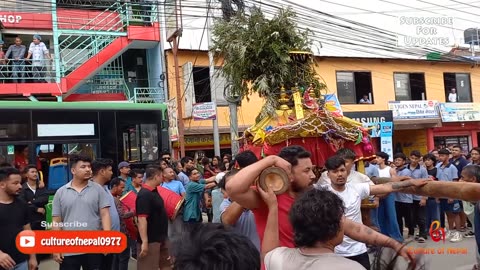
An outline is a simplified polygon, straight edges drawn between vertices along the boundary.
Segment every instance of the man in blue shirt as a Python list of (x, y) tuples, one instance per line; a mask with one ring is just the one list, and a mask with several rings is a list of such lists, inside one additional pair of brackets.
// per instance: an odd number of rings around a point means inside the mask
[[(426, 223), (426, 209), (427, 197), (415, 195), (412, 195), (413, 199), (413, 217), (414, 225), (418, 225), (419, 229), (419, 235), (414, 238), (420, 243), (424, 243), (427, 238), (427, 226), (431, 225)], [(426, 168), (420, 165), (419, 162), (422, 157), (421, 153), (417, 150), (413, 150), (410, 155), (410, 164), (407, 166), (411, 173), (411, 177), (414, 179), (425, 179), (429, 178)]]
[(178, 174), (178, 179), (183, 185), (186, 189), (186, 185), (190, 182), (189, 176), (188, 178), (187, 172), (193, 169), (195, 165), (194, 164), (193, 158), (189, 157), (183, 157), (180, 162), (181, 166), (181, 170)]
[[(111, 231), (120, 231), (120, 218), (116, 207), (115, 206), (115, 201), (106, 183), (110, 181), (113, 174), (113, 170), (112, 169), (113, 165), (113, 161), (109, 159), (97, 159), (92, 162), (92, 170), (93, 176), (92, 180), (97, 183), (103, 187), (108, 197), (110, 206), (109, 209), (111, 220)], [(108, 254), (103, 257), (101, 269), (111, 269), (113, 261), (113, 254)]]
[[(406, 239), (408, 242), (409, 238), (414, 238), (414, 228), (415, 228), (413, 220), (413, 195), (404, 193), (396, 192), (395, 195), (395, 203), (397, 216), (397, 220), (401, 234), (403, 232), (404, 224), (403, 220), (405, 220), (405, 225), (408, 229), (408, 238)], [(398, 153), (394, 155), (394, 163), (396, 167), (395, 173), (399, 176), (406, 176), (411, 177), (411, 171), (405, 166), (406, 160), (406, 155), (402, 153)]]
[[(446, 212), (448, 223), (448, 230), (445, 238), (453, 242), (458, 242), (462, 240), (462, 236), (459, 232), (455, 230), (455, 224), (460, 225), (460, 216), (459, 214), (462, 210), (459, 201), (445, 198), (440, 198), (440, 221), (442, 228), (445, 228), (445, 223), (444, 216)], [(458, 180), (458, 170), (454, 165), (449, 162), (450, 151), (447, 149), (440, 149), (439, 152), (439, 156), (438, 158), (440, 162), (437, 165), (437, 177), (439, 181), (447, 181), (449, 182)]]
[(163, 170), (163, 181), (161, 184), (161, 186), (172, 191), (181, 196), (185, 196), (185, 189), (183, 185), (180, 181), (176, 180), (176, 175), (173, 169), (169, 167), (168, 167), (164, 169)]

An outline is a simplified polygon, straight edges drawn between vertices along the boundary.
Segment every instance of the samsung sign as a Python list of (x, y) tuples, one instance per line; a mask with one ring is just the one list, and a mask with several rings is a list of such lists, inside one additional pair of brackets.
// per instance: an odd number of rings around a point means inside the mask
[(393, 122), (393, 116), (392, 111), (388, 110), (389, 111), (372, 111), (350, 112), (343, 112), (343, 115), (354, 120), (363, 124), (364, 123), (374, 123), (389, 122)]

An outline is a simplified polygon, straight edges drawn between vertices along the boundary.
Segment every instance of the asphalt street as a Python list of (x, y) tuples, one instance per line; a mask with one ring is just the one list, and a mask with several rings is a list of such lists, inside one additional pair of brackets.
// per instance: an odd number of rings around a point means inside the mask
[[(422, 255), (422, 262), (426, 263), (425, 270), (470, 270), (475, 262), (475, 242), (474, 238), (468, 238), (458, 243), (444, 242), (438, 242), (436, 243), (431, 240), (427, 240), (427, 242), (422, 244), (416, 243), (412, 243), (408, 246), (412, 252), (419, 253), (430, 253), (428, 254)], [(57, 270), (59, 265), (52, 260), (42, 262), (39, 268), (41, 270)], [(400, 257), (396, 269), (401, 270), (406, 269), (404, 260)], [(129, 266), (129, 270), (136, 270), (136, 264), (134, 260), (131, 260)], [(460, 254), (452, 254), (455, 252)]]

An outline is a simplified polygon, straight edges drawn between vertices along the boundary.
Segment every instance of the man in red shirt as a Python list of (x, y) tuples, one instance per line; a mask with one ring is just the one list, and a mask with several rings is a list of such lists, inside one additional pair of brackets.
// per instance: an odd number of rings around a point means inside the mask
[[(313, 166), (310, 153), (300, 146), (289, 146), (282, 149), (278, 156), (269, 156), (241, 170), (228, 181), (226, 187), (228, 193), (232, 199), (244, 207), (250, 209), (254, 212), (257, 229), (259, 234), (260, 240), (262, 243), (268, 215), (268, 208), (256, 190), (253, 186), (255, 181), (264, 169), (274, 166), (284, 169), (289, 176), (290, 184), (288, 189), (284, 194), (277, 195), (278, 207), (279, 234), (280, 246), (294, 248), (293, 233), (293, 229), (289, 221), (289, 211), (297, 196), (312, 187), (315, 176), (312, 170)], [(379, 246), (389, 247), (399, 252), (402, 257), (411, 260), (411, 256), (407, 253), (407, 249), (402, 249), (402, 244), (359, 223), (346, 219), (345, 222), (345, 235), (355, 240), (369, 244)]]

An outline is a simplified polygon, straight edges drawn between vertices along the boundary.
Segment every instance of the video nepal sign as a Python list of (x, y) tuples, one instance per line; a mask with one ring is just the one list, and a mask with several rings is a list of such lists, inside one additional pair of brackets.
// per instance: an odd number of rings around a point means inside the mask
[(388, 105), (390, 111), (392, 111), (394, 119), (424, 119), (439, 118), (438, 101), (426, 100), (420, 101), (390, 101)]

